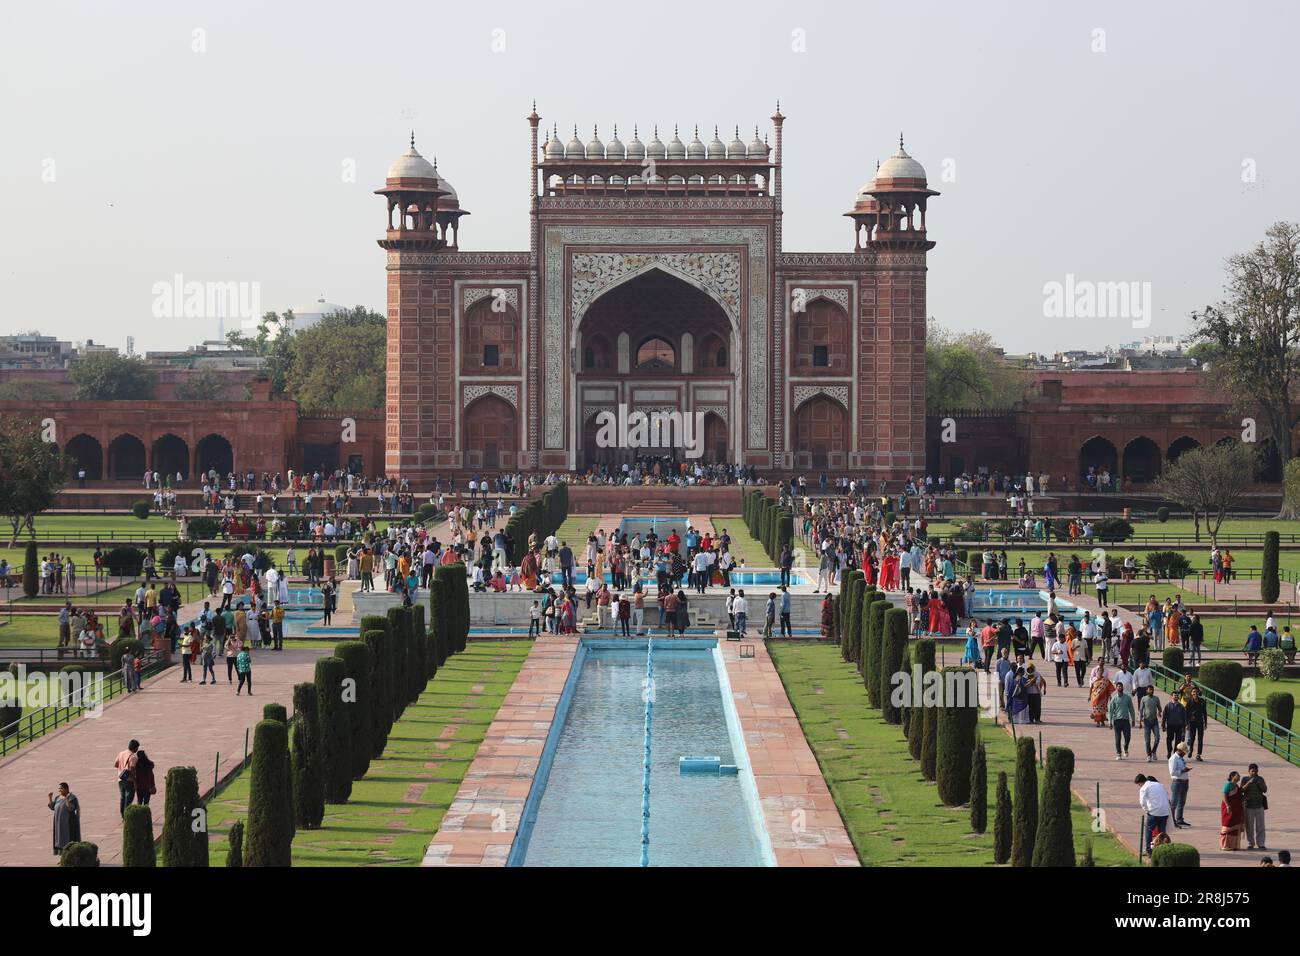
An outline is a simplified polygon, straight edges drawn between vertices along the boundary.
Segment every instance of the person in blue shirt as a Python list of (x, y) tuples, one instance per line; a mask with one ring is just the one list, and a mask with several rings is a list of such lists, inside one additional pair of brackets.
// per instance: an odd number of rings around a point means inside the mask
[(1263, 639), (1263, 648), (1275, 648), (1279, 647), (1280, 641), (1277, 631), (1273, 628), (1269, 628), (1264, 632)]
[(781, 595), (779, 608), (780, 616), (780, 633), (782, 637), (792, 637), (791, 616), (791, 597), (786, 586), (782, 585), (780, 588)]
[(1259, 632), (1257, 626), (1252, 624), (1246, 639), (1245, 649), (1247, 658), (1248, 665), (1255, 666), (1263, 643), (1261, 634)]

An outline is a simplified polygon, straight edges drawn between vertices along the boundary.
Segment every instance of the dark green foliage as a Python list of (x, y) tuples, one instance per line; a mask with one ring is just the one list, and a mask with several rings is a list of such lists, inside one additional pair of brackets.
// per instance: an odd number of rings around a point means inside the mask
[(351, 719), (342, 698), (346, 669), (343, 661), (333, 656), (317, 659), (315, 667), (315, 677), (321, 733), (319, 750), (326, 803), (346, 803), (352, 788)]
[(429, 632), (434, 652), (434, 670), (444, 665), (449, 652), (450, 614), (450, 585), (439, 572), (442, 568), (436, 568), (429, 585)]
[(855, 659), (855, 651), (854, 646), (857, 639), (861, 608), (861, 600), (859, 594), (862, 588), (862, 573), (858, 571), (851, 571), (846, 574), (841, 582), (841, 594), (844, 611), (844, 622), (841, 629), (841, 653), (843, 661), (851, 661)]
[(549, 534), (556, 533), (568, 514), (568, 498), (567, 485), (562, 482), (550, 486), (540, 498), (520, 507), (507, 523), (505, 530), (513, 541), (510, 558), (515, 564), (520, 561), (527, 547), (530, 535), (539, 543)]
[(123, 656), (129, 648), (137, 657), (146, 652), (143, 642), (136, 638), (124, 638), (114, 639), (108, 646), (109, 654), (109, 670), (114, 671), (120, 671)]
[(423, 606), (413, 606), (406, 609), (407, 618), (406, 688), (408, 705), (416, 702), (427, 683), (424, 660), (424, 649)]
[[(909, 752), (913, 759), (921, 760), (925, 729), (924, 708), (919, 701), (914, 701), (912, 718), (909, 720), (908, 737)], [(918, 641), (912, 646), (912, 656), (914, 667), (919, 664), (921, 677), (936, 669), (936, 646), (933, 639), (926, 638)], [(932, 775), (926, 779), (933, 779)]]
[(372, 759), (380, 759), (383, 754), (391, 727), (391, 706), (388, 701), (387, 683), (389, 675), (386, 656), (389, 652), (387, 631), (375, 629), (364, 632), (363, 640), (370, 649), (372, 656), (372, 668), (371, 683), (373, 699), (371, 710), (371, 728), (369, 750)]
[(155, 867), (157, 862), (152, 827), (152, 815), (149, 806), (136, 804), (126, 808), (123, 821), (122, 865), (126, 867)]
[(132, 512), (134, 516), (141, 520), (146, 520), (150, 514), (150, 503), (146, 501), (136, 501), (132, 506)]
[(406, 671), (407, 663), (409, 617), (404, 607), (389, 607), (387, 613), (389, 634), (393, 652), (389, 664), (392, 675), (393, 696), (391, 700), (393, 724), (399, 720), (408, 702), (407, 690), (408, 678)]
[[(277, 721), (288, 726), (289, 721), (287, 710), (284, 705), (277, 703), (264, 704), (263, 719)], [(293, 775), (292, 757), (287, 745), (282, 757), (285, 765), (284, 772), (286, 777), (292, 785)], [(287, 825), (292, 835), (296, 825), (291, 799), (288, 815)]]
[(1277, 602), (1280, 592), (1279, 565), (1280, 533), (1272, 530), (1265, 533), (1260, 584), (1261, 599), (1266, 603)]
[(1164, 667), (1169, 669), (1178, 673), (1182, 673), (1184, 669), (1184, 653), (1182, 647), (1172, 646), (1168, 646), (1162, 653), (1162, 663)]
[(884, 710), (889, 689), (882, 681), (883, 638), (885, 612), (892, 608), (892, 604), (886, 600), (883, 592), (876, 590), (875, 594), (879, 597), (866, 608), (867, 624), (863, 639), (870, 642), (870, 646), (865, 648), (866, 658), (864, 666), (869, 700), (872, 706)]
[(263, 716), (263, 720), (276, 720), (287, 725), (288, 721), (288, 713), (286, 707), (279, 703), (269, 703), (264, 705)]
[(1074, 752), (1066, 747), (1053, 746), (1047, 748), (1043, 783), (1039, 804), (1039, 815), (1032, 862), (1034, 867), (1073, 867), (1075, 863), (1071, 814), (1071, 795), (1070, 786), (1075, 764)]
[(15, 725), (22, 718), (22, 708), (20, 704), (14, 703), (0, 704), (0, 735), (7, 737), (16, 733), (18, 729)]
[(1172, 580), (1185, 578), (1190, 569), (1191, 565), (1187, 557), (1179, 551), (1153, 551), (1147, 553), (1143, 561), (1156, 577)]
[(1157, 507), (1156, 514), (1157, 520), (1161, 523), (1165, 523), (1169, 520), (1170, 514), (1169, 508), (1164, 506)]
[(228, 845), (226, 863), (226, 867), (243, 867), (243, 859), (244, 824), (242, 820), (236, 820), (231, 826), (227, 838)]
[(161, 842), (162, 864), (167, 867), (208, 867), (208, 835), (206, 827), (199, 825), (203, 815), (194, 812), (201, 809), (197, 771), (193, 766), (171, 767), (166, 775), (165, 792), (165, 811)]
[(1008, 785), (1008, 774), (1004, 771), (998, 773), (995, 801), (994, 826), (994, 863), (1005, 864), (1011, 859), (1012, 847), (1013, 811)]
[(287, 770), (285, 755), (288, 750), (288, 733), (284, 722), (263, 719), (255, 728), (251, 764), (247, 835), (247, 850), (246, 865), (252, 867), (275, 867), (291, 865), (291, 851), (293, 832), (287, 825), (293, 814), (290, 776)]
[(901, 722), (900, 710), (892, 701), (895, 674), (903, 671), (903, 660), (908, 638), (911, 618), (905, 608), (894, 608), (887, 602), (878, 602), (886, 609), (883, 615), (877, 643), (881, 644), (881, 657), (879, 671), (880, 692), (883, 717), (887, 723), (897, 724)]
[(1038, 791), (1037, 766), (1034, 741), (1027, 737), (1019, 737), (1016, 742), (1016, 780), (1013, 810), (1013, 833), (1011, 861), (1013, 866), (1026, 867), (1031, 865), (1038, 824)]
[(1197, 681), (1227, 698), (1235, 701), (1240, 691), (1244, 675), (1243, 665), (1237, 661), (1223, 660), (1211, 660), (1200, 664), (1197, 675)]
[(81, 868), (96, 867), (100, 865), (98, 858), (98, 847), (95, 843), (80, 841), (76, 841), (66, 844), (60, 854), (58, 866), (63, 867), (76, 867)]
[(134, 577), (141, 573), (146, 555), (143, 550), (131, 546), (121, 545), (107, 550), (104, 555), (104, 566), (110, 575)]
[(928, 781), (935, 781), (937, 772), (937, 716), (939, 708), (922, 706), (922, 734), (920, 758), (922, 778)]
[[(944, 684), (944, 701), (937, 714), (936, 777), (940, 799), (948, 806), (957, 806), (967, 803), (970, 798), (971, 763), (975, 747), (979, 712), (977, 698), (973, 699), (960, 688), (965, 675), (974, 675), (970, 668), (950, 667), (943, 670)], [(949, 693), (950, 674), (955, 693)]]
[(1084, 854), (1078, 865), (1084, 867), (1095, 867), (1096, 865), (1094, 856), (1093, 839), (1090, 837), (1085, 840)]
[(1266, 707), (1269, 720), (1287, 729), (1291, 729), (1295, 706), (1295, 701), (1293, 695), (1287, 692), (1274, 692), (1269, 694), (1266, 700)]
[(1151, 867), (1171, 867), (1188, 868), (1201, 866), (1199, 852), (1192, 844), (1171, 843), (1157, 846), (1151, 851)]
[(988, 811), (987, 802), (987, 758), (984, 744), (981, 739), (976, 745), (972, 760), (970, 783), (970, 820), (972, 832), (980, 834), (986, 832)]
[(293, 694), (295, 718), (292, 730), (292, 789), (295, 825), (307, 829), (314, 829), (320, 826), (325, 811), (324, 782), (319, 753), (320, 741), (319, 704), (315, 683), (303, 682), (295, 685)]
[(36, 541), (34, 538), (26, 543), (22, 579), (22, 589), (25, 596), (30, 599), (39, 596), (40, 576), (39, 572), (40, 562)]
[(369, 647), (363, 641), (345, 641), (336, 645), (334, 655), (344, 662), (346, 678), (353, 681), (351, 692), (345, 695), (343, 707), (348, 716), (351, 729), (351, 743), (350, 747), (353, 779), (361, 779), (368, 770), (371, 758), (373, 723), (371, 710), (373, 702), (373, 690), (371, 683), (373, 668), (373, 656)]
[(436, 661), (429, 656), (430, 643), (428, 639), (429, 631), (426, 621), (426, 608), (422, 605), (413, 605), (411, 610), (413, 631), (416, 637), (420, 667), (417, 673), (418, 677), (419, 689), (416, 696), (423, 692), (424, 688), (436, 669)]

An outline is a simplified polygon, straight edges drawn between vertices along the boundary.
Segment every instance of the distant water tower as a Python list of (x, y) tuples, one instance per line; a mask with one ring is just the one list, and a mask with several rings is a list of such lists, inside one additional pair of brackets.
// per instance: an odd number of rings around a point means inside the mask
[(126, 339), (126, 352), (127, 356), (134, 356), (135, 352), (134, 345), (134, 336), (128, 335)]

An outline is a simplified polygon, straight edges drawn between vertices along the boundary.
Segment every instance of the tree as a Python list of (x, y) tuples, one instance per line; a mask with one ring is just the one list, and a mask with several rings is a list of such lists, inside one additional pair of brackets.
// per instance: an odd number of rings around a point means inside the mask
[(69, 378), (74, 387), (73, 398), (78, 401), (149, 400), (153, 398), (156, 382), (155, 372), (139, 356), (126, 356), (106, 351), (89, 353), (80, 359), (69, 372)]
[(1005, 864), (1011, 859), (1013, 819), (1012, 804), (1008, 787), (1008, 774), (1004, 771), (998, 773), (995, 802), (994, 831), (994, 863)]
[(166, 774), (164, 820), (161, 844), (162, 862), (165, 867), (208, 867), (208, 829), (202, 822), (205, 811), (200, 801), (197, 771), (193, 766), (171, 767)]
[[(372, 691), (370, 753), (372, 761), (380, 759), (383, 755), (391, 725), (391, 707), (388, 696), (388, 665), (387, 656), (390, 652), (388, 635), (385, 629), (374, 628), (362, 631), (362, 639), (372, 651), (372, 668), (371, 685)], [(368, 616), (369, 620), (385, 620), (376, 616)]]
[(1300, 514), (1300, 457), (1286, 462), (1285, 461), (1283, 473), (1283, 499), (1282, 514)]
[(927, 411), (932, 414), (961, 410), (973, 410), (1010, 407), (1025, 397), (1031, 382), (1031, 376), (1026, 370), (1008, 363), (1001, 349), (987, 332), (975, 330), (959, 332), (944, 329), (932, 321), (927, 328), (926, 359), (926, 397)]
[[(902, 671), (904, 654), (908, 640), (910, 624), (910, 616), (904, 608), (893, 608), (889, 602), (876, 602), (884, 608), (877, 631), (876, 643), (880, 645), (879, 676), (882, 715), (887, 723), (898, 724), (902, 721), (899, 709), (891, 700), (894, 683), (894, 675)], [(876, 611), (873, 607), (873, 621)]]
[(1239, 500), (1253, 482), (1254, 460), (1251, 452), (1241, 441), (1195, 448), (1183, 453), (1177, 460), (1168, 464), (1165, 473), (1157, 482), (1156, 489), (1192, 513), (1195, 521), (1195, 537), (1199, 542), (1200, 522), (1203, 515), (1212, 544), (1217, 544), (1217, 535), (1227, 513)]
[(920, 759), (922, 776), (923, 780), (932, 781), (936, 780), (937, 770), (937, 712), (939, 708), (932, 706), (922, 706), (922, 730)]
[(0, 384), (0, 401), (49, 402), (57, 401), (60, 397), (60, 390), (52, 383), (42, 380), (20, 379), (10, 379)]
[(1031, 866), (1038, 823), (1038, 798), (1037, 767), (1034, 741), (1028, 737), (1019, 737), (1016, 741), (1016, 782), (1014, 794), (1011, 861), (1013, 866), (1026, 867)]
[(40, 585), (40, 561), (38, 553), (36, 539), (29, 540), (25, 548), (24, 564), (22, 578), (22, 588), (25, 596), (30, 599), (38, 596)]
[(123, 840), (122, 861), (124, 867), (155, 867), (157, 862), (152, 827), (152, 815), (149, 807), (145, 805), (133, 805), (127, 807), (123, 815)]
[(325, 809), (324, 784), (319, 751), (320, 745), (320, 727), (316, 686), (309, 681), (294, 685), (293, 695), (295, 716), (293, 728), (292, 763), (292, 786), (295, 824), (305, 829), (314, 829), (319, 827), (323, 819)]
[(225, 399), (230, 380), (228, 376), (210, 367), (203, 367), (194, 370), (183, 378), (176, 388), (176, 397), (182, 401), (219, 401)]
[(226, 866), (232, 868), (242, 868), (243, 860), (244, 822), (237, 819), (231, 826), (227, 837), (228, 847), (226, 861)]
[(1075, 865), (1071, 811), (1072, 797), (1070, 787), (1075, 761), (1073, 751), (1064, 747), (1047, 747), (1044, 778), (1039, 806), (1039, 815), (1032, 862), (1034, 867), (1071, 867)]
[(845, 621), (841, 634), (841, 657), (846, 662), (856, 660), (855, 644), (858, 640), (861, 619), (862, 597), (865, 587), (862, 581), (862, 571), (853, 570), (847, 573), (841, 583), (841, 594), (845, 607)]
[[(908, 727), (908, 739), (909, 753), (913, 759), (920, 760), (922, 755), (925, 727), (924, 711), (931, 708), (924, 708), (919, 702), (913, 701)], [(913, 653), (914, 667), (919, 665), (922, 681), (926, 673), (936, 670), (936, 646), (933, 639), (926, 638), (915, 642)]]
[(351, 729), (351, 751), (352, 778), (361, 779), (368, 770), (371, 758), (372, 714), (373, 693), (371, 682), (373, 658), (370, 648), (361, 640), (342, 642), (336, 645), (334, 653), (344, 664), (347, 679), (352, 680), (352, 691), (345, 703)]
[(327, 803), (345, 803), (350, 795), (352, 786), (351, 737), (350, 717), (343, 700), (343, 685), (346, 669), (343, 661), (333, 656), (318, 659), (315, 666), (315, 679), (321, 728), (320, 756)]
[[(1300, 369), (1300, 225), (1279, 220), (1268, 229), (1263, 240), (1250, 251), (1230, 256), (1226, 261), (1225, 297), (1218, 303), (1192, 315), (1195, 337), (1216, 346), (1218, 354), (1214, 363), (1214, 382), (1232, 394), (1244, 409), (1260, 411), (1283, 464), (1293, 459), (1292, 435), (1296, 422), (1293, 404), (1297, 374)], [(1295, 517), (1295, 513), (1282, 513), (1279, 517)]]
[[(960, 806), (970, 800), (971, 763), (976, 742), (979, 711), (977, 701), (965, 700), (963, 691), (957, 686), (958, 680), (952, 682), (954, 694), (949, 694), (949, 682), (944, 680), (945, 699), (937, 709), (936, 760), (936, 780), (940, 799), (948, 806)], [(972, 672), (966, 668), (944, 668), (943, 675), (953, 674), (959, 678)]]
[(970, 819), (972, 831), (979, 834), (986, 832), (987, 826), (987, 758), (985, 746), (982, 740), (978, 740), (972, 760), (970, 783)]
[(246, 865), (252, 867), (278, 867), (291, 865), (293, 832), (286, 824), (293, 816), (291, 782), (284, 758), (289, 745), (286, 724), (276, 720), (262, 720), (255, 726), (249, 790)]
[(52, 506), (66, 479), (66, 461), (55, 441), (47, 441), (45, 431), (34, 422), (5, 416), (0, 422), (0, 512), (8, 522), (11, 530), (9, 548), (15, 547), (20, 533), (25, 529), (34, 536), (34, 517)]
[(1266, 603), (1273, 603), (1277, 601), (1280, 594), (1279, 564), (1280, 537), (1279, 532), (1270, 530), (1265, 535), (1260, 583), (1261, 599)]

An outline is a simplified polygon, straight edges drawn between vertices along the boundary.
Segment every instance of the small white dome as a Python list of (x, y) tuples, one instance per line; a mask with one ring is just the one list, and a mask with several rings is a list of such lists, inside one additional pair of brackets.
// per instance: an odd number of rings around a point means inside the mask
[(715, 125), (715, 134), (713, 140), (707, 145), (707, 159), (726, 159), (726, 148), (720, 139), (718, 135), (717, 127)]
[(645, 158), (646, 154), (646, 149), (643, 143), (639, 139), (634, 125), (634, 138), (627, 144), (626, 157), (630, 160), (641, 160)]
[(740, 139), (737, 126), (734, 132), (733, 139), (727, 147), (727, 152), (728, 158), (735, 159), (743, 159), (747, 158), (747, 148), (744, 142)]
[(647, 154), (650, 158), (657, 159), (666, 159), (666, 148), (658, 136), (656, 126), (653, 137), (647, 147)]
[(925, 181), (927, 177), (924, 169), (921, 164), (907, 154), (903, 147), (901, 135), (897, 153), (891, 156), (877, 169), (876, 180), (899, 179), (913, 179)]
[(557, 132), (553, 127), (553, 131), (544, 146), (544, 152), (546, 160), (562, 160), (564, 157), (564, 146), (558, 138)]
[(439, 183), (439, 188), (449, 195), (439, 198), (439, 207), (458, 206), (458, 194), (454, 187), (438, 172), (437, 162), (436, 157), (433, 166), (434, 171)]
[(687, 147), (687, 157), (691, 159), (704, 159), (707, 155), (705, 146), (698, 136), (698, 127), (696, 127), (693, 139)]
[(748, 159), (766, 159), (768, 155), (768, 147), (759, 137), (757, 126), (755, 128), (754, 137), (748, 147)]
[(593, 126), (593, 136), (586, 147), (586, 158), (591, 159), (603, 159), (605, 156), (605, 148), (603, 143), (599, 138), (595, 126)]
[(672, 160), (678, 160), (685, 159), (687, 154), (685, 145), (680, 139), (675, 126), (673, 138), (667, 146), (666, 158)]
[(581, 159), (585, 158), (585, 152), (584, 147), (578, 136), (577, 129), (575, 125), (573, 136), (565, 148), (565, 159)]
[[(621, 160), (625, 158), (626, 154), (626, 150), (624, 145), (619, 138), (617, 132), (617, 126), (615, 126), (613, 138), (606, 144), (605, 155), (607, 159), (616, 160)], [(611, 182), (615, 179), (612, 177)]]
[(415, 149), (412, 135), (412, 143), (409, 149), (398, 158), (389, 168), (387, 174), (387, 179), (432, 179), (436, 177), (434, 167)]

